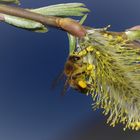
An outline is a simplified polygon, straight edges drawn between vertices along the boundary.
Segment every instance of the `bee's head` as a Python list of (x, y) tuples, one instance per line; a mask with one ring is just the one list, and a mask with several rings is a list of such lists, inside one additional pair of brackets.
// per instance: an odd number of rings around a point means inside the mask
[(70, 76), (76, 69), (78, 63), (79, 65), (79, 60), (81, 60), (79, 56), (74, 55), (70, 55), (66, 63), (65, 64), (64, 71), (65, 75)]
[(64, 71), (65, 75), (70, 76), (68, 75), (72, 75), (71, 74), (74, 70), (75, 68), (72, 62), (71, 61), (67, 61), (65, 65)]
[(71, 55), (70, 57), (69, 55), (69, 61), (72, 61), (70, 62), (76, 63), (79, 59), (80, 61), (80, 56), (75, 55)]

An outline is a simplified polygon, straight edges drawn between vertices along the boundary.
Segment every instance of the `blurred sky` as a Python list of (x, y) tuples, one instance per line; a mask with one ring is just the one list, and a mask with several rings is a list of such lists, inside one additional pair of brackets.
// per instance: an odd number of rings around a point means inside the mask
[[(106, 117), (103, 116), (100, 111), (91, 111), (92, 98), (88, 97), (70, 89), (64, 97), (60, 96), (63, 85), (63, 81), (60, 81), (55, 90), (51, 90), (51, 82), (63, 71), (63, 67), (68, 54), (68, 40), (65, 32), (50, 28), (49, 32), (45, 34), (35, 33), (16, 28), (0, 22), (0, 140), (96, 140), (113, 140), (140, 140), (140, 132), (135, 132), (129, 131), (123, 132), (121, 127), (112, 128), (106, 125)], [(122, 31), (132, 26), (140, 24), (140, 0), (66, 0), (21, 0), (22, 7), (31, 8), (66, 2), (84, 2), (91, 11), (88, 18), (84, 24), (95, 27), (103, 27), (109, 24), (112, 24), (111, 30), (118, 31)]]

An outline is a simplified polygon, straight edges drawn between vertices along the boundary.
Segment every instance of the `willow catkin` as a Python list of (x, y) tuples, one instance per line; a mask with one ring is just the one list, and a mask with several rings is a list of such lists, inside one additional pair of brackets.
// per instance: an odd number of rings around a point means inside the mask
[[(116, 124), (120, 123), (124, 124), (124, 131), (126, 128), (138, 130), (140, 129), (140, 68), (140, 44), (136, 44), (133, 42), (128, 40), (126, 36), (122, 33), (115, 33), (106, 31), (101, 29), (98, 30), (92, 29), (87, 30), (87, 36), (83, 38), (78, 38), (74, 52), (71, 53), (66, 64), (69, 62), (69, 58), (74, 56), (78, 56), (80, 60), (74, 61), (73, 60), (73, 65), (77, 63), (77, 61), (79, 66), (76, 70), (73, 70), (69, 76), (67, 75), (69, 79), (74, 79), (76, 82), (70, 82), (73, 80), (69, 80), (69, 85), (79, 91), (91, 95), (94, 101), (93, 107), (94, 109), (101, 108), (104, 110), (103, 113), (108, 116), (107, 124), (108, 122), (113, 128)], [(84, 71), (80, 72), (80, 69), (84, 67)], [(79, 68), (79, 73), (76, 71)], [(77, 86), (73, 86), (74, 83)]]

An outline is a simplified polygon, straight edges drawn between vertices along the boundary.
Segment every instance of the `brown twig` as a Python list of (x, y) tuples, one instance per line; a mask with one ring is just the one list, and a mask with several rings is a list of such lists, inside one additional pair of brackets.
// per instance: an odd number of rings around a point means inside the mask
[[(26, 10), (22, 8), (17, 7), (9, 6), (2, 4), (0, 4), (0, 13), (1, 13), (14, 16), (19, 17), (20, 17), (36, 21), (42, 23), (42, 24), (52, 26), (63, 29), (64, 30), (75, 36), (80, 37), (81, 37), (85, 36), (86, 32), (85, 28), (77, 22), (75, 20), (68, 18), (63, 18), (51, 16), (46, 16), (36, 13)], [(1, 19), (1, 15), (0, 17)]]
[(4, 21), (4, 15), (0, 13), (0, 21)]

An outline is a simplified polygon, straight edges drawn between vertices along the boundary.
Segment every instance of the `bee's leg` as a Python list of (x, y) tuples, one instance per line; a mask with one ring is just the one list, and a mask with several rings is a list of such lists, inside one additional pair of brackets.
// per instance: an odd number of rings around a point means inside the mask
[(65, 82), (61, 95), (64, 96), (66, 94), (67, 90), (69, 87), (69, 80), (68, 78)]

